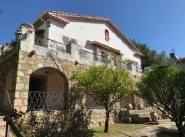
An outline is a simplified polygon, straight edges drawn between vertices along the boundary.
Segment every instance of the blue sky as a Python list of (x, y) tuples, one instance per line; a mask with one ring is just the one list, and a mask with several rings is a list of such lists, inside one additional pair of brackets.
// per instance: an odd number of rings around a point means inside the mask
[(37, 19), (40, 14), (46, 10), (51, 10), (67, 12), (86, 15), (107, 17), (130, 39), (134, 39), (142, 43), (147, 43), (150, 48), (158, 51), (159, 52), (165, 50), (168, 55), (172, 49), (175, 49), (175, 53), (180, 57), (185, 57), (185, 0), (0, 0), (0, 7), (3, 11), (3, 13), (0, 13), (0, 46), (14, 39), (15, 38), (14, 34), (22, 22), (33, 23)]

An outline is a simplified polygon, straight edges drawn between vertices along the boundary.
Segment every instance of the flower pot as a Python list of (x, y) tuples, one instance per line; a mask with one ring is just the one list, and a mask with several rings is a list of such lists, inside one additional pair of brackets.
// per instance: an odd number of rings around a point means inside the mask
[(152, 112), (151, 111), (150, 116), (152, 120), (153, 121), (157, 121), (158, 119), (158, 114), (156, 112)]
[(132, 110), (132, 104), (130, 103), (128, 103), (126, 107), (127, 110)]
[(138, 110), (143, 110), (144, 109), (144, 105), (142, 104), (138, 104), (137, 107)]

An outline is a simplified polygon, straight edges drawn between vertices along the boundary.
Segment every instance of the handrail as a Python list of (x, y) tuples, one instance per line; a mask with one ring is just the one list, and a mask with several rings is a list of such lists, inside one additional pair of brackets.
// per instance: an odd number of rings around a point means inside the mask
[(84, 49), (80, 49), (79, 52), (79, 54), (81, 58), (90, 59), (94, 61), (98, 61), (103, 62), (104, 61), (104, 57), (106, 56), (96, 54), (85, 50)]
[(35, 44), (45, 47), (49, 47), (53, 49), (56, 49), (63, 52), (66, 52), (66, 47), (67, 45), (63, 43), (47, 38), (43, 38), (38, 36), (35, 36)]
[[(14, 124), (11, 118), (7, 117), (3, 118), (5, 119), (5, 121), (9, 124), (5, 127), (9, 128), (7, 126), (9, 125), (11, 128), (13, 132), (16, 136), (17, 137), (23, 137), (18, 129)], [(7, 132), (6, 135), (7, 137)], [(8, 130), (7, 128), (6, 130)]]
[(4, 115), (5, 117), (4, 116), (4, 121), (6, 121), (7, 122), (6, 127), (6, 137), (7, 137), (8, 131), (8, 124), (10, 126), (14, 134), (18, 137), (23, 137), (17, 127), (15, 126), (13, 121), (12, 118), (17, 118), (21, 116), (21, 114), (18, 114), (16, 110), (14, 109), (7, 109), (3, 107), (0, 107), (0, 114)]

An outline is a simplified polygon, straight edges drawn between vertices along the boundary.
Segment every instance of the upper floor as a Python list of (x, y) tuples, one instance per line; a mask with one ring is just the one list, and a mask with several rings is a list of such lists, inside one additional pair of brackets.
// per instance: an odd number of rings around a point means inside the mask
[[(99, 65), (104, 62), (108, 63), (110, 67), (114, 67), (125, 68), (135, 75), (140, 75), (141, 69), (141, 63), (140, 58), (142, 54), (126, 37), (110, 20), (106, 18), (86, 16), (82, 15), (72, 14), (60, 12), (50, 11), (46, 11), (32, 24), (22, 24), (20, 28), (17, 33), (21, 35), (21, 37), (16, 39), (19, 40), (20, 49), (27, 52), (47, 56), (50, 51), (57, 53), (58, 58), (64, 59), (82, 64), (91, 65)], [(1, 46), (1, 55), (4, 51), (8, 51), (13, 46), (6, 46)]]

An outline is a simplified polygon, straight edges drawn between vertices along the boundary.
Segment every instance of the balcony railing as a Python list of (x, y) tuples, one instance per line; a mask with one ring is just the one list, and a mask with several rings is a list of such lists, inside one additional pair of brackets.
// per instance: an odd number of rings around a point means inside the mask
[(45, 110), (60, 110), (64, 108), (64, 97), (63, 93), (57, 92), (49, 92), (33, 91), (29, 91), (28, 96), (28, 110), (40, 110), (38, 109)]
[(94, 61), (105, 62), (107, 61), (107, 57), (102, 55), (95, 54), (85, 50), (81, 49), (79, 52), (80, 57), (86, 59)]
[(49, 39), (40, 37), (39, 36), (35, 36), (35, 44), (38, 45), (45, 47), (52, 48), (50, 49), (54, 49), (64, 52), (66, 52), (66, 47), (67, 45), (63, 43), (58, 42), (54, 40)]

